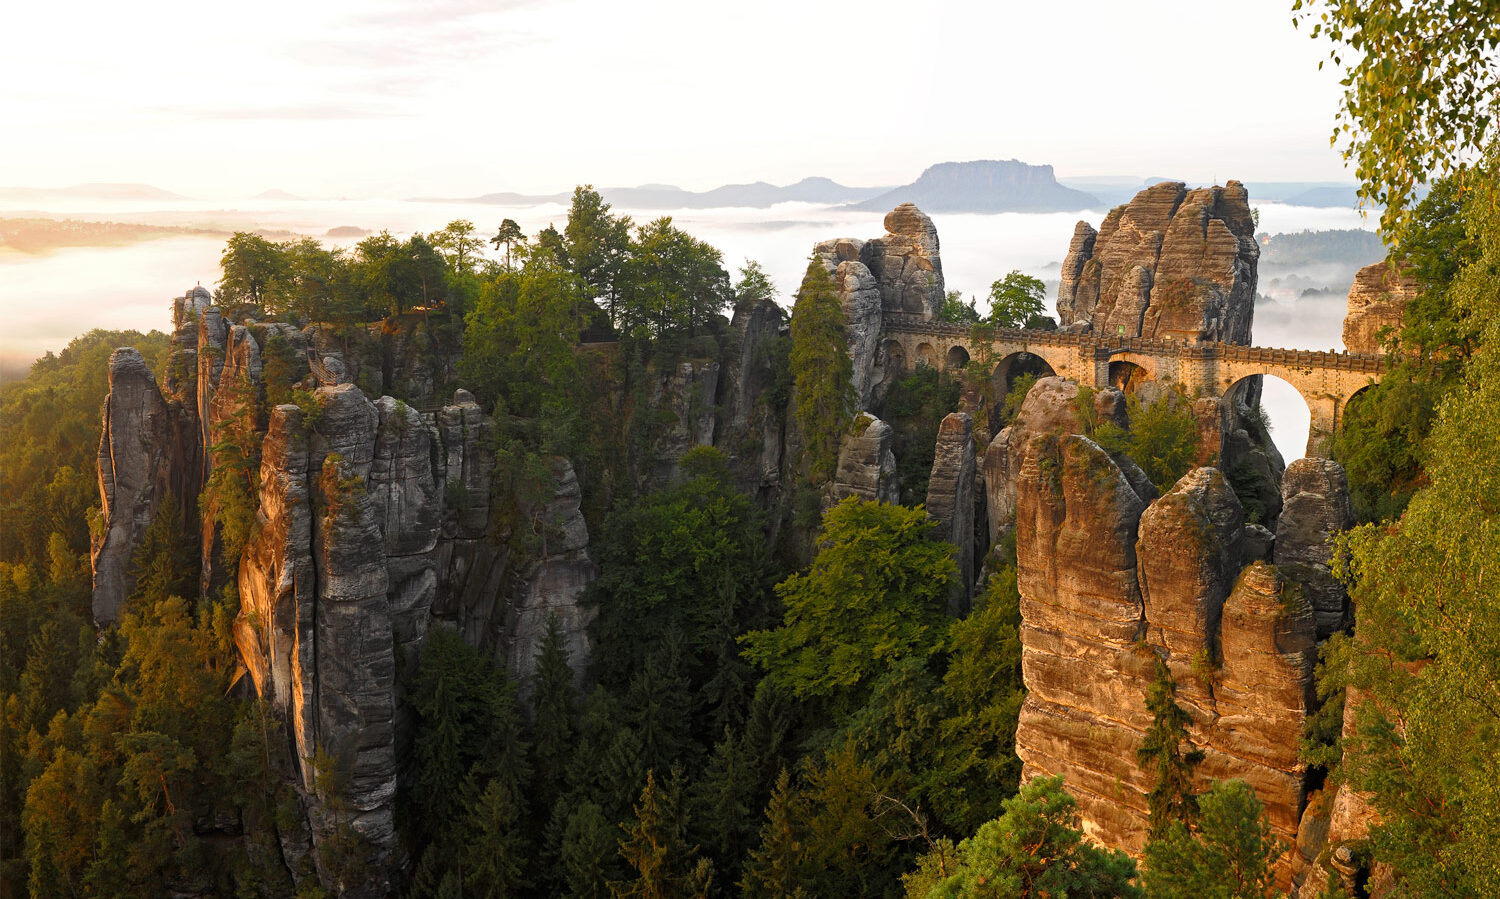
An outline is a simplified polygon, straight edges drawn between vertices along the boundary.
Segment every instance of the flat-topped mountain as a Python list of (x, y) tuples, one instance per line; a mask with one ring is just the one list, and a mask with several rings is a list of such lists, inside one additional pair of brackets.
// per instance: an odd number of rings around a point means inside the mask
[(853, 208), (864, 210), (888, 209), (901, 203), (913, 203), (930, 212), (1041, 212), (1076, 211), (1103, 206), (1095, 196), (1058, 184), (1051, 165), (1029, 165), (1016, 160), (980, 160), (968, 162), (949, 162), (931, 166), (914, 182), (856, 204)]

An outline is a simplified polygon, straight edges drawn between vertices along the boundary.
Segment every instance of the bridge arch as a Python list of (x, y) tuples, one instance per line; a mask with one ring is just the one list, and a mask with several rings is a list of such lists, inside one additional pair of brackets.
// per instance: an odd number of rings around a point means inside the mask
[(1135, 393), (1146, 382), (1153, 380), (1153, 375), (1148, 369), (1137, 362), (1127, 359), (1117, 359), (1109, 362), (1108, 369), (1108, 385), (1128, 394)]
[(945, 368), (948, 370), (960, 369), (966, 367), (970, 361), (970, 356), (967, 348), (961, 344), (955, 344), (949, 348), (946, 354), (946, 363)]
[(1272, 439), (1286, 463), (1307, 455), (1316, 455), (1319, 448), (1314, 442), (1317, 437), (1316, 419), (1318, 406), (1315, 398), (1308, 398), (1299, 387), (1274, 373), (1247, 374), (1237, 380), (1224, 392), (1224, 398), (1237, 406), (1241, 418), (1251, 430), (1264, 429), (1265, 433), (1256, 436)]
[(937, 358), (936, 351), (931, 343), (923, 341), (918, 343), (915, 349), (915, 365), (918, 367), (935, 367), (937, 364)]
[(994, 405), (990, 412), (989, 421), (998, 421), (1009, 396), (1020, 378), (1030, 376), (1037, 378), (1056, 376), (1056, 370), (1043, 356), (1022, 350), (1009, 354), (998, 361), (991, 373), (993, 389)]

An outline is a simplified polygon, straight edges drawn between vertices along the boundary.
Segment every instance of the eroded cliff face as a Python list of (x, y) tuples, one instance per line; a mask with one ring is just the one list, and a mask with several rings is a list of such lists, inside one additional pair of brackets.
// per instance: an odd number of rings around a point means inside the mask
[[(309, 331), (278, 323), (233, 324), (193, 290), (174, 305), (177, 318), (164, 398), (139, 353), (117, 350), (112, 362), (99, 469), (107, 525), (96, 549), (96, 620), (112, 622), (130, 589), (129, 561), (167, 496), (188, 496), (194, 513), (199, 489), (223, 466), (255, 462), (254, 521), (242, 556), (224, 559), (222, 535), (205, 515), (202, 536), (202, 589), (213, 592), (227, 580), (239, 588), (235, 641), (255, 688), (288, 722), (298, 787), (313, 843), (282, 846), (297, 877), (311, 849), (356, 834), (362, 844), (358, 882), (337, 880), (341, 873), (320, 869), (319, 879), (345, 896), (386, 896), (400, 883), (406, 861), (394, 822), (398, 746), (411, 738), (398, 671), (416, 671), (421, 646), (430, 626), (447, 619), (474, 645), (494, 653), (518, 677), (528, 677), (549, 619), (555, 616), (578, 672), (586, 665), (588, 617), (579, 596), (595, 576), (573, 467), (564, 458), (551, 460), (553, 492), (535, 508), (494, 509), (493, 423), (467, 391), (457, 390), (451, 402), (430, 412), (390, 396), (368, 396), (353, 382), (344, 363), (345, 349)], [(685, 417), (686, 444), (712, 440), (712, 419)], [(267, 406), (272, 395), (290, 396), (293, 388), (312, 391), (302, 403)], [(709, 369), (706, 404), (711, 411), (717, 365)], [(334, 795), (317, 787), (322, 774), (341, 785)], [(423, 383), (410, 359), (401, 370)], [(311, 852), (310, 864), (323, 865), (323, 853)]]
[(112, 354), (109, 365), (110, 392), (103, 406), (98, 466), (102, 513), (102, 534), (96, 537), (92, 548), (93, 588), (93, 614), (98, 623), (114, 622), (135, 584), (130, 561), (163, 502), (173, 490), (175, 478), (168, 450), (175, 438), (175, 423), (144, 358), (133, 348), (120, 348)]
[(908, 315), (930, 320), (937, 318), (945, 295), (938, 234), (930, 218), (913, 204), (903, 203), (885, 216), (886, 235), (870, 240), (840, 238), (820, 242), (814, 249), (833, 279), (847, 318), (849, 348), (854, 367), (853, 381), (859, 409), (874, 408), (883, 398), (894, 372), (889, 371), (878, 342), (885, 315)]
[(954, 545), (959, 578), (955, 594), (950, 600), (950, 613), (966, 614), (975, 577), (976, 454), (972, 418), (967, 412), (948, 414), (940, 423), (929, 481), (926, 505), (928, 515), (935, 523), (933, 535)]
[(893, 431), (889, 424), (863, 413), (842, 442), (834, 479), (825, 492), (824, 511), (851, 495), (861, 500), (894, 504), (898, 502), (900, 488), (897, 476), (896, 460), (892, 447)]
[(1139, 336), (1248, 344), (1250, 340), (1259, 253), (1247, 192), (1238, 181), (1229, 181), (1225, 186), (1189, 190), (1180, 182), (1161, 182), (1140, 192), (1130, 203), (1112, 209), (1096, 232), (1080, 221), (1064, 260), (1057, 304), (1061, 327), (1129, 337)]
[(1347, 311), (1343, 326), (1343, 342), (1348, 353), (1383, 354), (1385, 340), (1399, 332), (1405, 308), (1419, 293), (1419, 286), (1411, 272), (1387, 260), (1362, 268), (1357, 272), (1347, 297)]
[[(1115, 461), (1084, 436), (1047, 434), (1030, 439), (1019, 484), (1017, 539), (1022, 610), (1023, 677), (1029, 690), (1016, 736), (1026, 775), (1063, 774), (1079, 801), (1087, 833), (1105, 844), (1137, 852), (1143, 848), (1148, 817), (1146, 795), (1154, 784), (1134, 759), (1151, 719), (1143, 705), (1154, 656), (1165, 661), (1178, 686), (1178, 701), (1192, 716), (1191, 739), (1207, 754), (1198, 774), (1205, 779), (1240, 778), (1254, 786), (1278, 835), (1294, 842), (1302, 810), (1304, 770), (1297, 756), (1298, 739), (1310, 705), (1315, 642), (1312, 609), (1273, 566), (1258, 561), (1242, 567), (1244, 520), (1234, 493), (1218, 470), (1203, 467), (1188, 473), (1169, 493), (1150, 503), (1135, 491)], [(1283, 883), (1292, 882), (1289, 862), (1280, 871)]]

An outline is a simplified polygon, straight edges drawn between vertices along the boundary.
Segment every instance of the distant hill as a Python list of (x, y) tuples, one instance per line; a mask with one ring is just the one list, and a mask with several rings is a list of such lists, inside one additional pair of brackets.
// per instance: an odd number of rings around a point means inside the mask
[[(810, 177), (784, 187), (762, 182), (726, 185), (702, 192), (689, 191), (672, 185), (651, 184), (634, 187), (609, 187), (598, 189), (604, 200), (614, 206), (631, 209), (693, 209), (735, 207), (766, 208), (782, 202), (806, 202), (833, 205), (857, 202), (887, 191), (889, 187), (848, 187), (823, 177)], [(568, 204), (571, 200), (571, 192), (543, 195), (497, 192), (460, 201), (499, 205), (527, 206), (548, 203)]]
[(1268, 237), (1263, 236), (1260, 261), (1263, 266), (1297, 266), (1332, 263), (1356, 267), (1362, 267), (1386, 258), (1386, 249), (1377, 232), (1356, 229), (1340, 229), (1273, 234)]
[(1096, 196), (1058, 184), (1051, 165), (1030, 165), (1014, 160), (982, 160), (978, 161), (940, 163), (929, 168), (914, 182), (852, 205), (854, 209), (875, 211), (888, 210), (901, 203), (912, 201), (926, 212), (972, 212), (976, 213), (1076, 211), (1103, 207)]
[(277, 188), (273, 188), (262, 192), (251, 199), (266, 200), (302, 200), (303, 198), (281, 189)]
[(0, 199), (12, 201), (32, 201), (60, 198), (110, 200), (180, 200), (186, 197), (146, 184), (91, 183), (61, 188), (0, 187)]

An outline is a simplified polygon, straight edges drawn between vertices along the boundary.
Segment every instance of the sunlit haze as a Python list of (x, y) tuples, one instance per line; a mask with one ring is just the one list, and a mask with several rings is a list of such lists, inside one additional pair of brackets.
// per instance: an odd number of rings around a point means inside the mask
[(1287, 1), (1000, 4), (814, 3), (774, 0), (738, 5), (665, 0), (625, 3), (602, 0), (435, 0), (419, 3), (267, 0), (257, 4), (137, 3), (13, 4), (0, 43), (5, 141), (0, 142), (0, 184), (51, 188), (86, 182), (142, 182), (190, 196), (233, 198), (277, 187), (304, 196), (466, 195), (494, 190), (557, 191), (585, 182), (603, 185), (667, 182), (694, 189), (753, 179), (782, 183), (820, 174), (847, 184), (905, 184), (934, 162), (991, 157), (1054, 165), (1059, 175), (1131, 174), (1196, 180), (1319, 180), (1348, 177), (1328, 141), (1339, 89), (1333, 73), (1316, 70), (1324, 48), (1293, 28)]

